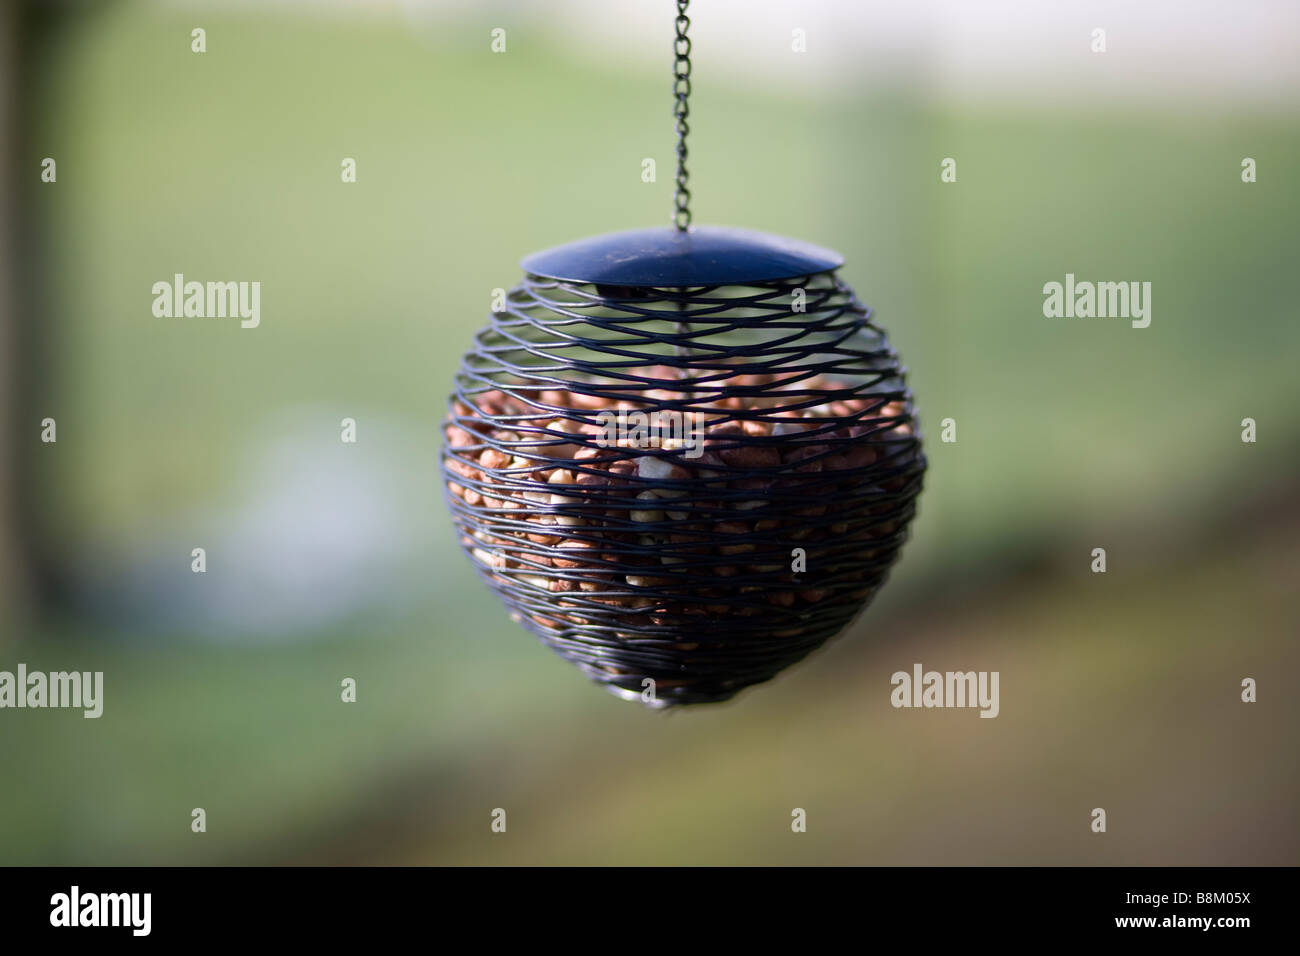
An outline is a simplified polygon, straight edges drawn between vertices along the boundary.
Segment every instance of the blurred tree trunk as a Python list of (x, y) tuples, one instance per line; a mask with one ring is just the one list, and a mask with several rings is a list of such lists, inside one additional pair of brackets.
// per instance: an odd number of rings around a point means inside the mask
[(0, 437), (0, 543), (0, 605), (11, 609), (13, 620), (0, 621), (0, 642), (10, 637), (8, 627), (16, 624), (28, 589), (23, 578), (25, 573), (20, 555), (17, 480), (21, 428), (16, 413), (19, 400), (17, 309), (13, 255), (16, 244), (16, 189), (10, 187), (16, 180), (15, 158), (17, 139), (17, 38), (18, 12), (15, 4), (0, 4), (0, 182), (6, 184), (0, 190)]
[(30, 0), (22, 3), (0, 3), (0, 180), (5, 184), (0, 190), (0, 606), (7, 612), (0, 616), (0, 641), (24, 635), (33, 612), (58, 589), (40, 532), (39, 485), (38, 455), (55, 448), (40, 443), (40, 419), (55, 412), (42, 410), (50, 400), (49, 317), (43, 307), (43, 288), (46, 280), (44, 230), (36, 217), (35, 189), (58, 187), (42, 183), (40, 161), (46, 155), (32, 139), (38, 127), (36, 112), (39, 87), (45, 82), (40, 70), (53, 33), (69, 14), (63, 5)]

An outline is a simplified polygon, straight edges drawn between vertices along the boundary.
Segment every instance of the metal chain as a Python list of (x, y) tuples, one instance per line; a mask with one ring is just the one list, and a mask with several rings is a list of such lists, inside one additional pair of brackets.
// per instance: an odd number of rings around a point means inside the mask
[(688, 154), (686, 139), (689, 129), (688, 121), (689, 111), (688, 99), (691, 89), (691, 62), (690, 58), (691, 42), (686, 33), (691, 21), (685, 14), (690, 0), (677, 0), (676, 33), (674, 45), (675, 58), (674, 67), (674, 114), (676, 121), (677, 144), (676, 149), (677, 159), (674, 201), (673, 222), (679, 231), (686, 231), (691, 224), (690, 193), (687, 187), (688, 174), (686, 163)]

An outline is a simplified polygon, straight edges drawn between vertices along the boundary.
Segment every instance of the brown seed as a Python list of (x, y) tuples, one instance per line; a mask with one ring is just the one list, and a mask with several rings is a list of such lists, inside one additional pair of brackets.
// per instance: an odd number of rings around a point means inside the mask
[(744, 469), (775, 467), (781, 464), (780, 454), (777, 448), (772, 446), (743, 446), (735, 448), (719, 449), (718, 454), (727, 465)]
[(479, 460), (480, 466), (485, 469), (498, 469), (503, 468), (511, 461), (511, 456), (504, 452), (498, 449), (489, 447), (480, 453)]
[(462, 447), (475, 444), (474, 436), (464, 429), (454, 425), (447, 425), (445, 429), (446, 436), (450, 445), (454, 447)]
[(575, 391), (569, 391), (567, 395), (569, 403), (576, 408), (584, 410), (600, 410), (610, 407), (610, 401), (606, 398)]
[(726, 466), (716, 451), (704, 449), (696, 458), (682, 458), (688, 466), (701, 469), (722, 468)]
[(566, 557), (553, 556), (551, 559), (555, 567), (562, 569), (571, 569), (580, 567), (590, 562), (590, 552), (596, 547), (592, 542), (578, 539), (571, 539), (559, 543), (558, 548), (565, 553)]
[(481, 412), (489, 416), (497, 416), (505, 414), (510, 406), (516, 405), (513, 399), (509, 399), (504, 393), (498, 390), (490, 390), (473, 397)]
[(734, 420), (721, 424), (712, 424), (707, 427), (706, 443), (714, 445), (724, 442), (734, 442), (744, 438), (744, 431), (742, 425)]
[(479, 480), (481, 477), (481, 473), (470, 465), (459, 459), (454, 457), (447, 460), (446, 465), (448, 470), (464, 478), (471, 480)]
[(828, 445), (822, 444), (808, 444), (800, 443), (783, 451), (782, 457), (787, 464), (804, 464), (815, 466), (815, 470), (820, 470), (822, 466), (821, 460), (811, 461), (826, 454), (830, 449)]
[(858, 445), (849, 449), (844, 455), (847, 465), (850, 469), (861, 469), (869, 466), (877, 460), (877, 453), (875, 449), (864, 445)]
[(718, 549), (721, 554), (728, 555), (733, 555), (752, 552), (756, 550), (756, 545), (751, 542), (739, 542), (735, 544), (720, 545)]

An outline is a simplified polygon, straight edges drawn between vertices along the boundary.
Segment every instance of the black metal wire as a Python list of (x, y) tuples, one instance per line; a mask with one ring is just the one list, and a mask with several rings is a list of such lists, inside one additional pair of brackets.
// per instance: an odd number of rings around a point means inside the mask
[(675, 19), (676, 35), (674, 43), (674, 112), (677, 141), (676, 148), (677, 159), (675, 185), (673, 222), (678, 231), (686, 231), (691, 224), (690, 193), (687, 187), (688, 175), (686, 164), (688, 154), (686, 139), (689, 132), (689, 97), (691, 90), (691, 62), (690, 58), (691, 42), (687, 34), (690, 22), (686, 14), (689, 0), (677, 0), (678, 13)]
[[(625, 697), (641, 697), (646, 677), (654, 680), (657, 705), (725, 700), (746, 686), (768, 679), (843, 629), (880, 587), (907, 533), (925, 466), (904, 369), (869, 313), (832, 271), (788, 280), (684, 289), (597, 286), (525, 276), (462, 360), (450, 401), (443, 458), (446, 495), (462, 546), (517, 620), (594, 679)], [(706, 415), (701, 458), (680, 447), (609, 447), (600, 435), (601, 413), (622, 407), (628, 411)], [(804, 548), (808, 570), (792, 571), (792, 549)]]

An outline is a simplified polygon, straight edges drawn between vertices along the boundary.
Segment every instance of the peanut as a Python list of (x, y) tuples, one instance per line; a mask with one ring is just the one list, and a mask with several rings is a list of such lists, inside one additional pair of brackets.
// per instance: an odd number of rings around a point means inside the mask
[[(640, 625), (675, 628), (702, 615), (759, 618), (774, 608), (853, 602), (869, 597), (898, 545), (909, 501), (887, 497), (915, 481), (916, 446), (910, 408), (900, 394), (860, 393), (826, 376), (797, 372), (744, 372), (699, 383), (674, 368), (635, 370), (665, 383), (633, 393), (622, 378), (574, 384), (578, 390), (516, 386), (483, 390), (466, 403), (454, 398), (444, 425), (447, 490), (482, 517), (459, 519), (468, 549), (483, 573), (501, 583), (519, 582), (551, 593), (554, 617), (530, 613), (526, 622), (556, 632), (576, 624), (608, 624), (610, 611), (591, 612), (597, 605), (620, 611), (618, 634), (631, 638)], [(648, 446), (671, 454), (644, 454), (646, 445), (624, 439), (619, 447), (599, 447), (603, 432), (593, 416), (602, 411), (643, 411), (654, 421), (661, 405), (686, 398), (703, 416), (705, 449), (693, 458), (685, 442), (657, 435)], [(815, 574), (789, 575), (787, 553), (795, 542), (806, 548)], [(843, 571), (870, 561), (857, 588)], [(845, 584), (818, 588), (824, 574)], [(802, 633), (803, 624), (777, 632), (791, 637)], [(729, 579), (743, 574), (747, 583), (737, 590)], [(846, 539), (864, 542), (858, 550), (843, 546)], [(661, 592), (654, 597), (629, 593), (636, 589)], [(605, 386), (614, 397), (589, 394)]]

